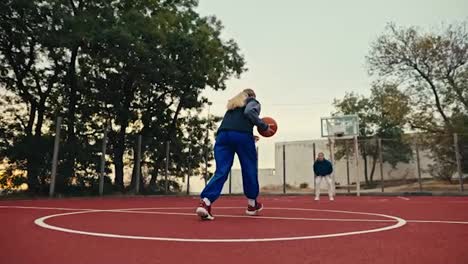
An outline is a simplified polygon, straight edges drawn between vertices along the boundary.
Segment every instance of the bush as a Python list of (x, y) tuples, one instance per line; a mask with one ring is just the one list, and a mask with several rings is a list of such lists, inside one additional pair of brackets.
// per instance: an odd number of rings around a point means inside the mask
[[(156, 184), (148, 186), (147, 190), (145, 191), (149, 194), (161, 194), (165, 193), (165, 180), (160, 180), (156, 182)], [(182, 187), (177, 181), (169, 180), (168, 181), (168, 193), (178, 193), (182, 191)]]

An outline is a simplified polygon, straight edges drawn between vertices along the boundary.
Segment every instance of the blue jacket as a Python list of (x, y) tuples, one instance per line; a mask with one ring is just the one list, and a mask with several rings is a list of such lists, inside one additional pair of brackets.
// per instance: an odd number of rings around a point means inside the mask
[(333, 167), (331, 162), (325, 159), (322, 161), (316, 160), (314, 163), (313, 168), (316, 176), (325, 176), (330, 175), (333, 171)]
[(244, 107), (241, 107), (230, 110), (227, 111), (219, 128), (218, 131), (229, 130), (249, 133), (253, 133), (253, 127), (257, 126), (263, 131), (268, 129), (268, 125), (259, 117), (261, 108), (260, 103), (254, 98), (248, 98)]

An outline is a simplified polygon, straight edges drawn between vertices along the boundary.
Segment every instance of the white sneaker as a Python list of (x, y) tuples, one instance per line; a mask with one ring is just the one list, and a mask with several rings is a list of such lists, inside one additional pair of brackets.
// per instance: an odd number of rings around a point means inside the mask
[(330, 199), (329, 197), (330, 201), (334, 201), (334, 197), (330, 197)]
[(321, 199), (319, 197), (314, 197), (316, 198), (313, 200), (318, 201)]
[(196, 212), (196, 213), (201, 219), (202, 220), (214, 220), (214, 218), (212, 214), (211, 213), (211, 206), (207, 206), (205, 202), (203, 201), (201, 201), (199, 207), (197, 207)]

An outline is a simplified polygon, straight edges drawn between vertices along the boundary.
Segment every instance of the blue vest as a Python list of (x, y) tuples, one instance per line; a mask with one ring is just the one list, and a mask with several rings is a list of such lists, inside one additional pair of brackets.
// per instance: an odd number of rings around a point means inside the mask
[(221, 131), (236, 131), (248, 133), (253, 134), (253, 129), (254, 125), (247, 117), (244, 113), (245, 109), (245, 105), (244, 107), (241, 107), (230, 110), (228, 110), (225, 114), (221, 124), (218, 130), (218, 134)]

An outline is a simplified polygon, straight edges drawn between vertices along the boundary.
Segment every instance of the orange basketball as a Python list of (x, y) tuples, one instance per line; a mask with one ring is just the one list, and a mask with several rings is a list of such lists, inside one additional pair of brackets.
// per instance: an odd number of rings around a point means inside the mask
[(278, 127), (276, 122), (273, 118), (269, 117), (265, 117), (261, 119), (268, 124), (273, 132), (271, 134), (269, 130), (264, 131), (260, 131), (257, 126), (257, 129), (258, 133), (264, 137), (270, 137), (274, 135), (277, 131)]

